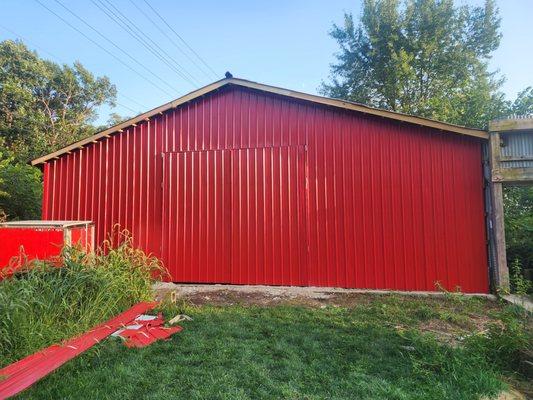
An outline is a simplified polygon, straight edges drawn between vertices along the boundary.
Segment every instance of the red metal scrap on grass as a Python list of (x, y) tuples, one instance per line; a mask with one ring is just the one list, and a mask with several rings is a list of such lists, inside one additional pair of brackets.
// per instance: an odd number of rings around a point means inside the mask
[(126, 339), (125, 344), (128, 347), (134, 347), (138, 348), (147, 346), (158, 340), (163, 340), (168, 338), (173, 334), (181, 331), (183, 329), (179, 326), (173, 327), (163, 327), (164, 320), (161, 313), (157, 318), (150, 320), (142, 320), (136, 319), (134, 323), (141, 325), (141, 327), (137, 329), (125, 329), (119, 333), (120, 336)]
[(135, 305), (131, 308), (112, 319), (75, 338), (69, 340), (61, 344), (56, 344), (5, 367), (6, 368), (0, 369), (0, 400), (5, 399), (18, 393), (30, 386), (71, 359), (87, 350), (111, 334), (135, 319), (141, 314), (156, 307), (157, 302), (144, 302)]

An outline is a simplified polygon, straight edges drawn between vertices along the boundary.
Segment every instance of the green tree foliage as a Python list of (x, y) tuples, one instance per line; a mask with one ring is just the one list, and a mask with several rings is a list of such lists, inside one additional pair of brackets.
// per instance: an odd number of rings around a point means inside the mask
[(500, 89), (504, 79), (487, 69), (492, 52), (498, 48), (500, 41), (500, 18), (493, 0), (486, 0), (484, 7), (455, 6), (452, 0), (364, 0), (360, 22), (356, 24), (351, 13), (344, 14), (344, 25), (334, 25), (330, 34), (339, 43), (340, 51), (336, 56), (338, 62), (331, 66), (331, 81), (322, 85), (321, 90), (324, 94), (382, 108), (473, 127), (486, 127), (489, 120), (511, 113), (531, 112), (533, 108), (533, 90), (528, 88), (522, 92), (514, 103), (507, 101)]
[(6, 169), (9, 167), (9, 159), (7, 159), (5, 154), (2, 151), (2, 142), (0, 139), (0, 223), (5, 217), (5, 213), (1, 205), (3, 202), (9, 195), (6, 191), (2, 190), (4, 186), (4, 178)]
[(9, 219), (19, 219), (23, 220), (30, 219), (40, 219), (41, 213), (42, 189), (41, 174), (40, 170), (27, 164), (13, 162), (13, 159), (0, 161), (0, 192), (5, 194), (0, 196), (0, 211), (5, 214)]
[(104, 104), (114, 105), (116, 90), (107, 77), (95, 77), (77, 61), (71, 66), (58, 64), (41, 58), (22, 43), (8, 40), (0, 42), (0, 212), (4, 211), (10, 219), (31, 219), (40, 217), (41, 199), (41, 174), (39, 170), (28, 165), (27, 161), (57, 149), (95, 132), (96, 128), (91, 124), (97, 116), (96, 112), (98, 107)]
[(533, 268), (533, 186), (527, 187), (506, 187), (504, 191), (506, 240), (508, 264), (518, 263), (524, 268)]
[(95, 77), (77, 61), (73, 66), (61, 65), (42, 59), (34, 52), (29, 50), (23, 43), (7, 40), (0, 43), (0, 137), (5, 140), (5, 145), (13, 152), (17, 161), (26, 162), (31, 159), (55, 150), (94, 132), (94, 127), (90, 124), (96, 117), (97, 107), (104, 104), (114, 105), (116, 90), (107, 77)]

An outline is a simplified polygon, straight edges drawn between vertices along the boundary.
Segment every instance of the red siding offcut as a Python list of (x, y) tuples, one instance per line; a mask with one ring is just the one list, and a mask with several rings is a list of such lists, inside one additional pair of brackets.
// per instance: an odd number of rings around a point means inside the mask
[[(120, 133), (44, 164), (43, 219), (92, 219), (96, 224), (96, 243), (101, 243), (117, 224), (131, 232), (136, 245), (162, 258), (172, 270), (174, 280), (192, 281), (330, 286), (411, 290), (434, 290), (437, 282), (451, 291), (458, 286), (465, 292), (488, 292), (488, 282), (481, 159), (481, 140), (299, 101), (246, 89), (225, 88), (129, 128)], [(287, 169), (272, 174), (272, 159), (281, 161), (276, 168)], [(279, 223), (279, 232), (267, 228)]]

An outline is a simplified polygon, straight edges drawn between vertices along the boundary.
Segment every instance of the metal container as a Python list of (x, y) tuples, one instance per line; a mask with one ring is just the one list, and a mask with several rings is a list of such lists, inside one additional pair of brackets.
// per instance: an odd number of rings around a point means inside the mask
[(94, 224), (90, 221), (17, 221), (13, 222), (0, 223), (0, 268), (4, 268), (10, 265), (16, 268), (26, 261), (30, 261), (35, 259), (44, 260), (59, 261), (59, 257), (64, 246), (79, 246), (87, 252), (94, 250)]

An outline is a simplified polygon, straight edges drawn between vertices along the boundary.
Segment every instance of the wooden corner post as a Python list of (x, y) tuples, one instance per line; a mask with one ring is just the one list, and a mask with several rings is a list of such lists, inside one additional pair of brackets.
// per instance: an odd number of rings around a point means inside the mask
[(505, 228), (504, 219), (503, 194), (503, 184), (499, 182), (491, 182), (492, 212), (491, 218), (494, 235), (494, 249), (495, 256), (494, 265), (495, 269), (493, 279), (495, 288), (500, 290), (507, 291), (509, 290), (509, 273), (506, 254)]

